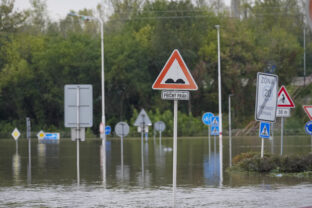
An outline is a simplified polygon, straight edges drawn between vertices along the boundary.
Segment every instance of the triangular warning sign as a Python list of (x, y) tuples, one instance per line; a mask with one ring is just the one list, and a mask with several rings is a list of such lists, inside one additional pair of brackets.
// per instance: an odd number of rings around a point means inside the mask
[(261, 136), (266, 136), (264, 137), (268, 136), (269, 136), (269, 135), (266, 125), (264, 125), (261, 133)]
[(152, 123), (149, 117), (145, 111), (146, 110), (142, 109), (139, 114), (134, 124), (134, 126), (151, 126), (152, 124)]
[(213, 132), (214, 134), (218, 134), (218, 129), (216, 128), (214, 128)]
[(286, 86), (281, 86), (281, 87), (278, 93), (277, 107), (284, 107), (291, 108), (295, 108), (294, 102), (293, 102), (288, 93), (285, 87)]
[(152, 87), (153, 89), (158, 90), (166, 89), (173, 90), (196, 90), (198, 89), (197, 85), (194, 80), (182, 57), (177, 49), (175, 49), (171, 55), (167, 62), (158, 76)]
[(312, 119), (312, 106), (303, 106), (304, 110), (307, 114), (311, 121)]

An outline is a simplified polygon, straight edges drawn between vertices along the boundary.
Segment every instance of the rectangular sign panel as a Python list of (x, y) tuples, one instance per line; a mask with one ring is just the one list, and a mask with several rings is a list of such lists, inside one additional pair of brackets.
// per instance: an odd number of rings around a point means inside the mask
[(189, 91), (162, 91), (161, 96), (162, 99), (165, 100), (189, 100)]
[(270, 137), (270, 123), (265, 122), (261, 122), (259, 128), (259, 137), (269, 139)]
[(277, 108), (277, 111), (276, 116), (279, 117), (290, 117), (290, 108)]
[[(64, 107), (64, 123), (65, 127), (69, 127), (76, 128), (79, 123), (79, 127), (92, 127), (93, 123), (93, 104), (92, 85), (65, 85), (64, 90), (64, 100), (65, 98)], [(78, 118), (79, 116), (79, 122), (78, 120), (77, 122)]]
[(278, 87), (278, 76), (276, 75), (258, 72), (257, 77), (257, 85), (256, 98), (255, 115), (255, 119), (259, 121), (275, 122), (276, 118), (277, 101)]

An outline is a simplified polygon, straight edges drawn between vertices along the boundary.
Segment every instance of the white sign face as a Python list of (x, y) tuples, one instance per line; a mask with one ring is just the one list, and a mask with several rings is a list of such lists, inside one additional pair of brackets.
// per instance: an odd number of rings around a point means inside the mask
[(74, 141), (78, 140), (79, 139), (81, 141), (85, 141), (85, 128), (78, 128), (80, 129), (75, 128), (71, 128), (71, 140)]
[(277, 108), (276, 116), (279, 117), (290, 117), (290, 108)]
[(154, 124), (154, 128), (156, 131), (160, 131), (161, 132), (165, 130), (166, 126), (164, 122), (163, 121), (159, 121), (155, 123)]
[(45, 133), (41, 130), (41, 131), (37, 133), (38, 140), (39, 139), (43, 139), (45, 137)]
[(189, 91), (162, 91), (161, 96), (162, 99), (165, 100), (189, 100)]
[(129, 129), (130, 131), (129, 125), (125, 122), (120, 122), (116, 124), (115, 129), (115, 133), (120, 137), (124, 137), (128, 135), (129, 133)]
[(199, 89), (193, 78), (182, 57), (177, 49), (175, 49), (168, 60), (164, 67), (158, 76), (153, 85), (152, 88), (156, 90), (164, 89), (179, 90), (195, 90)]
[[(65, 85), (64, 90), (64, 123), (65, 127), (70, 127), (75, 128), (77, 127), (77, 123), (79, 123), (79, 127), (92, 127), (93, 123), (93, 104), (92, 85)], [(79, 115), (79, 121), (77, 121), (78, 119), (77, 113), (77, 109), (78, 107)]]
[(295, 108), (295, 105), (286, 89), (285, 86), (281, 86), (280, 91), (279, 89), (278, 96), (277, 107), (290, 108)]
[(257, 90), (256, 97), (255, 116), (256, 120), (260, 121), (275, 122), (276, 118), (277, 101), (278, 87), (277, 89), (278, 81), (278, 76), (276, 75), (258, 72), (257, 77)]
[(134, 126), (151, 126), (152, 124), (151, 120), (150, 119), (144, 109), (142, 109), (139, 114), (134, 124)]
[(21, 135), (18, 129), (16, 128), (15, 128), (12, 133), (11, 135), (12, 135), (15, 140), (19, 140), (18, 139), (20, 136)]

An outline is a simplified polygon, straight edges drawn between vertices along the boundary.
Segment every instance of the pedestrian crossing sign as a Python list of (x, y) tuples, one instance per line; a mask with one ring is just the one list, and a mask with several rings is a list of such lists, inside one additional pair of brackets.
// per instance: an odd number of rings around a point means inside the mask
[(219, 126), (219, 116), (213, 116), (211, 119), (211, 126)]
[(212, 136), (218, 136), (219, 134), (219, 126), (211, 126), (211, 131), (210, 132)]
[(259, 137), (264, 138), (265, 138), (269, 139), (270, 137), (270, 123), (265, 122), (261, 122), (260, 124), (259, 133)]

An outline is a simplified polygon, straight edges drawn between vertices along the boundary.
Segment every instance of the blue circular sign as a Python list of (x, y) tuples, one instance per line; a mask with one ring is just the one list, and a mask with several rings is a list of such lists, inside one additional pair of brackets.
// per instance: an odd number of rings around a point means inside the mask
[(312, 135), (312, 121), (308, 121), (305, 126), (305, 130), (307, 134)]
[(203, 114), (202, 119), (203, 123), (206, 125), (211, 125), (211, 121), (213, 116), (214, 118), (214, 114), (210, 112), (207, 112)]
[(105, 135), (109, 135), (111, 132), (111, 127), (110, 126), (106, 126), (105, 129)]

